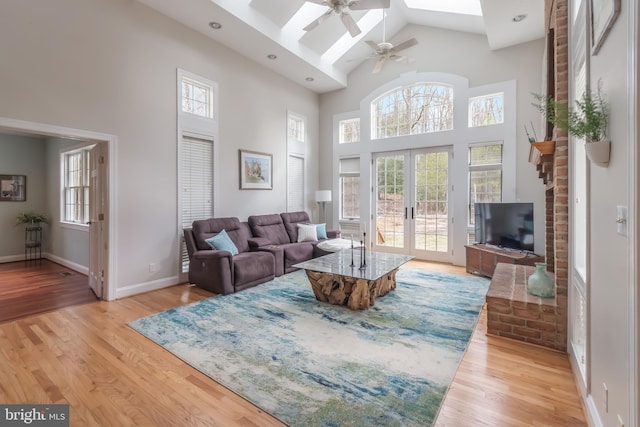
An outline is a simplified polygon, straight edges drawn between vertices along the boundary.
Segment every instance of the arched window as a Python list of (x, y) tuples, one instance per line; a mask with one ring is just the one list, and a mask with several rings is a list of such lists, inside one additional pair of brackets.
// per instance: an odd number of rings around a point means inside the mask
[(453, 129), (453, 88), (449, 85), (438, 83), (417, 83), (411, 85), (395, 89), (373, 100), (371, 104), (373, 129), (373, 139), (379, 139), (392, 137), (443, 131)]

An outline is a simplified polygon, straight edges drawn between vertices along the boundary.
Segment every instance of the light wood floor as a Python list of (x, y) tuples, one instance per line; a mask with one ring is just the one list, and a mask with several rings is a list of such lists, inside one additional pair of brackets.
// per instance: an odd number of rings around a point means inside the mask
[[(65, 308), (0, 325), (0, 403), (70, 403), (72, 426), (192, 426), (283, 426), (280, 422), (200, 373), (127, 326), (131, 320), (211, 296), (208, 292), (184, 284), (112, 302), (100, 302)], [(485, 336), (485, 318), (483, 314), (444, 403), (437, 422), (437, 426), (586, 426), (583, 410), (566, 355), (537, 347)], [(410, 266), (462, 273), (464, 269), (413, 261)]]

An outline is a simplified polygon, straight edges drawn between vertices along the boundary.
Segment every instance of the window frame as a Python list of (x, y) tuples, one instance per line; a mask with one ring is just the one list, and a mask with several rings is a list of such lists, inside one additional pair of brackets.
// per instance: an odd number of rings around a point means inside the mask
[[(472, 203), (473, 205), (471, 190), (471, 173), (477, 171), (500, 171), (500, 202), (502, 202), (504, 198), (503, 184), (504, 176), (504, 172), (503, 168), (504, 162), (504, 141), (493, 141), (489, 142), (468, 144), (468, 174), (467, 181), (468, 185), (467, 198), (467, 243), (470, 244), (475, 243), (470, 241), (469, 236), (475, 232), (475, 227), (474, 218), (472, 215)], [(492, 146), (496, 145), (501, 145), (501, 159), (500, 163), (496, 163), (473, 165), (471, 159), (471, 152), (473, 148)]]
[[(351, 221), (355, 221), (359, 222), (361, 219), (361, 208), (359, 198), (360, 191), (361, 185), (361, 174), (359, 168), (357, 172), (353, 171), (347, 172), (343, 172), (341, 167), (342, 161), (352, 160), (360, 162), (360, 157), (346, 157), (339, 159), (339, 171), (338, 178), (339, 216), (338, 214), (339, 221), (343, 221), (347, 222)], [(356, 194), (358, 195), (358, 209), (359, 215), (356, 217), (344, 217), (344, 204), (343, 181), (344, 178), (358, 178), (358, 190)]]
[[(212, 141), (212, 162), (211, 166), (213, 179), (212, 188), (213, 193), (211, 198), (213, 217), (217, 212), (217, 199), (219, 183), (219, 144), (218, 140), (219, 130), (219, 92), (217, 83), (209, 79), (178, 68), (176, 74), (176, 95), (177, 129), (176, 139), (177, 161), (176, 168), (177, 178), (177, 198), (178, 205), (177, 228), (179, 247), (178, 252), (179, 256), (180, 274), (186, 274), (188, 270), (188, 256), (184, 239), (183, 226), (184, 207), (182, 193), (184, 184), (182, 179), (183, 145), (183, 137), (189, 137)], [(182, 79), (199, 82), (211, 89), (210, 100), (211, 106), (209, 118), (182, 111)], [(187, 262), (187, 268), (185, 268), (185, 258)]]
[[(307, 118), (303, 115), (289, 110), (287, 111), (286, 126), (287, 167), (286, 176), (287, 187), (286, 206), (287, 212), (303, 210), (307, 211), (307, 155), (307, 142), (308, 138), (307, 131)], [(302, 181), (302, 200), (295, 201), (291, 200), (292, 192), (290, 187), (291, 173), (289, 161), (292, 157), (298, 160), (302, 160), (302, 176), (293, 177)], [(291, 127), (290, 125), (291, 121), (295, 121), (299, 124), (296, 128), (295, 136), (290, 133)], [(301, 203), (302, 209), (297, 209), (294, 204), (298, 205)]]
[[(72, 228), (87, 231), (89, 227), (87, 223), (90, 219), (89, 217), (90, 213), (89, 198), (91, 169), (90, 171), (90, 157), (89, 152), (94, 148), (95, 144), (83, 145), (66, 148), (60, 151), (60, 224), (68, 228)], [(82, 178), (82, 185), (75, 187), (83, 190), (80, 193), (81, 205), (84, 212), (83, 217), (76, 221), (69, 220), (67, 216), (67, 204), (68, 176), (69, 172), (68, 168), (70, 156), (79, 154), (77, 153), (81, 153), (82, 164), (81, 168), (83, 169)]]

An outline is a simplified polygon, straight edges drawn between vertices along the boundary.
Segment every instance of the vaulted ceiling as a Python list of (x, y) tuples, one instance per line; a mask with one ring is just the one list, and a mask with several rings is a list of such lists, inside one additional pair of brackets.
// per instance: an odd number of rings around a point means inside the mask
[[(370, 58), (373, 51), (366, 41), (381, 42), (383, 37), (383, 12), (386, 12), (385, 29), (385, 40), (396, 44), (404, 42), (393, 37), (409, 24), (428, 26), (486, 35), (488, 49), (500, 49), (544, 37), (544, 0), (391, 0), (389, 9), (357, 10), (348, 11), (362, 31), (356, 37), (351, 36), (337, 15), (331, 16), (314, 29), (307, 32), (302, 29), (328, 10), (327, 6), (303, 0), (137, 0), (290, 79), (318, 93), (346, 87), (348, 74), (365, 61), (375, 62)], [(408, 56), (419, 53), (420, 44), (401, 52)], [(213, 22), (220, 24), (220, 29), (212, 29)], [(518, 21), (518, 16), (525, 18)]]

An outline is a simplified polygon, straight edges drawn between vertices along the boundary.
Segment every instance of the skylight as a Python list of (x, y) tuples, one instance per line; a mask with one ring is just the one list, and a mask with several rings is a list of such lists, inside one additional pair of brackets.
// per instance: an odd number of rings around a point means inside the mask
[(407, 7), (417, 9), (431, 11), (453, 13), (467, 15), (482, 16), (482, 11), (480, 3), (480, 0), (404, 0)]

